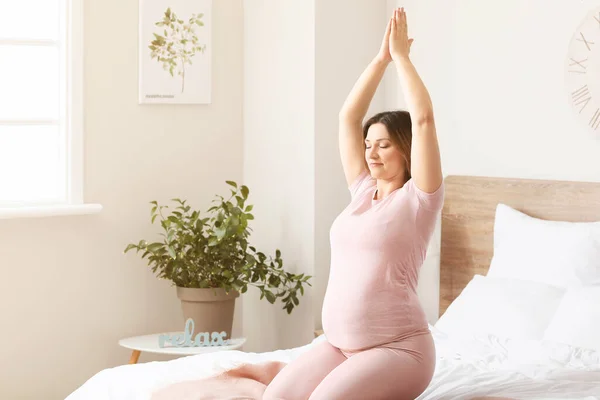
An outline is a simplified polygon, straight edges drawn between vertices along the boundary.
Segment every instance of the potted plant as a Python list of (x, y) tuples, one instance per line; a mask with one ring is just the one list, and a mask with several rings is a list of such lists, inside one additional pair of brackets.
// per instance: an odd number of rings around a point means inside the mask
[(166, 216), (162, 211), (170, 207), (151, 201), (151, 223), (160, 220), (162, 240), (154, 242), (140, 241), (136, 244), (129, 244), (124, 251), (136, 250), (143, 259), (147, 259), (152, 270), (159, 278), (170, 280), (176, 287), (176, 293), (181, 301), (184, 320), (193, 319), (196, 332), (225, 332), (230, 338), (236, 298), (247, 291), (248, 285), (253, 285), (261, 291), (260, 299), (266, 298), (273, 305), (278, 299), (289, 315), (299, 303), (298, 296), (304, 294), (304, 284), (310, 285), (310, 276), (303, 274), (293, 274), (284, 270), (280, 249), (275, 250), (275, 257), (268, 257), (249, 243), (251, 229), (248, 224), (254, 218), (251, 212), (254, 206), (246, 204), (249, 193), (248, 187), (232, 181), (225, 181), (230, 187), (231, 196), (227, 199), (219, 195), (213, 201), (214, 205), (203, 214), (187, 205), (185, 200), (172, 199), (178, 206)]

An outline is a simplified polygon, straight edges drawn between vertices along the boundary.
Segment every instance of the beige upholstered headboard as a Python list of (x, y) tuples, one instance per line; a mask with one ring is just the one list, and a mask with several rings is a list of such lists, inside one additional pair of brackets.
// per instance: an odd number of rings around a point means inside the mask
[(576, 222), (600, 221), (600, 183), (540, 180), (467, 176), (448, 176), (445, 180), (445, 201), (442, 213), (440, 266), (440, 292), (439, 315), (443, 314), (449, 305), (461, 292), (475, 274), (486, 275), (493, 253), (493, 231), (495, 212), (498, 203), (502, 203), (536, 218)]

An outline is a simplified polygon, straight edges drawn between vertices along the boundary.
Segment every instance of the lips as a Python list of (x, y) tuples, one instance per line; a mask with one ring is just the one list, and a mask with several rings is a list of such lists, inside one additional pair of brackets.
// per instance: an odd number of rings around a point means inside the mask
[(370, 166), (375, 167), (381, 166), (384, 164), (380, 163), (369, 163)]

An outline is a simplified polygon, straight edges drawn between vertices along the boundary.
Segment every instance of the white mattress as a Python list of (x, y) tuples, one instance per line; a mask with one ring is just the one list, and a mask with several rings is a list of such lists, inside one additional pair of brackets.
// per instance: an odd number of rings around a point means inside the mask
[[(600, 400), (600, 352), (561, 345), (555, 343), (508, 340), (490, 336), (451, 338), (432, 328), (438, 360), (434, 377), (429, 387), (417, 400), (426, 400), (466, 399), (470, 397), (490, 395), (542, 400), (549, 399)], [(258, 354), (237, 351), (221, 352), (186, 357), (174, 360), (120, 366), (99, 372), (69, 396), (66, 400), (148, 400), (154, 391), (172, 383), (204, 377), (242, 363), (258, 363), (269, 360), (291, 361), (315, 343), (326, 339), (321, 336), (308, 345), (292, 349)]]

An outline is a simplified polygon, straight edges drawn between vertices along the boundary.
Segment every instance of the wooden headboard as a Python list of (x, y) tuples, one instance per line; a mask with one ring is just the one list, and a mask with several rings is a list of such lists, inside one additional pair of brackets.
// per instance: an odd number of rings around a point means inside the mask
[(600, 183), (504, 178), (465, 176), (447, 176), (445, 180), (445, 201), (442, 213), (440, 261), (440, 292), (439, 315), (443, 314), (449, 305), (461, 292), (475, 274), (486, 275), (493, 255), (493, 230), (496, 207), (498, 203), (503, 203), (515, 209), (540, 219), (579, 222), (600, 221)]

